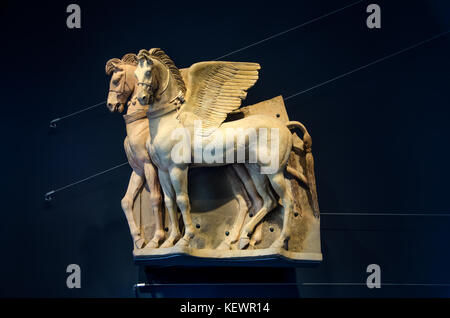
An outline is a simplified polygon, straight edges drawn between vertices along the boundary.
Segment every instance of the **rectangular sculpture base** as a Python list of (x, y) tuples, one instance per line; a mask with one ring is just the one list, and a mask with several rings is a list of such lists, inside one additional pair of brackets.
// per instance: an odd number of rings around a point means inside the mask
[(250, 266), (257, 267), (261, 266), (276, 267), (306, 267), (318, 264), (322, 261), (322, 253), (313, 253), (291, 252), (281, 249), (269, 248), (265, 249), (245, 250), (233, 250), (199, 249), (184, 247), (175, 247), (170, 248), (158, 249), (153, 249), (151, 253), (145, 252), (139, 252), (143, 250), (135, 250), (134, 255), (134, 260), (137, 265), (157, 266), (220, 266)]

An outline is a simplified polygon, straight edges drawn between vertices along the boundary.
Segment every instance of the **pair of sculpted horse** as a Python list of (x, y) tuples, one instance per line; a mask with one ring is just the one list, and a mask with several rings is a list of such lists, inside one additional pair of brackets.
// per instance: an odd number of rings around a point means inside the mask
[[(235, 158), (241, 146), (248, 157), (257, 158), (254, 162), (235, 163), (228, 166), (227, 171), (233, 181), (232, 188), (239, 203), (239, 211), (234, 232), (218, 247), (225, 249), (238, 240), (240, 249), (257, 243), (261, 238), (261, 222), (265, 215), (276, 207), (277, 203), (273, 190), (281, 200), (284, 209), (283, 226), (280, 236), (270, 247), (281, 248), (289, 238), (289, 221), (291, 216), (293, 201), (289, 183), (284, 174), (292, 145), (292, 134), (289, 128), (299, 128), (303, 131), (305, 148), (310, 150), (310, 137), (303, 125), (298, 122), (283, 123), (275, 118), (262, 115), (256, 115), (234, 121), (225, 122), (228, 114), (239, 108), (247, 90), (252, 87), (258, 78), (259, 65), (255, 63), (227, 62), (205, 62), (197, 63), (186, 69), (179, 70), (168, 56), (160, 49), (140, 50), (139, 55), (127, 54), (121, 59), (110, 59), (106, 65), (106, 74), (112, 74), (107, 104), (110, 111), (122, 113), (128, 105), (125, 119), (127, 134), (124, 145), (128, 160), (133, 170), (126, 194), (122, 200), (122, 206), (129, 224), (131, 234), (137, 248), (143, 248), (144, 240), (134, 220), (132, 211), (134, 200), (144, 184), (149, 187), (151, 204), (156, 226), (153, 238), (149, 241), (148, 246), (156, 248), (165, 237), (163, 227), (161, 186), (163, 191), (164, 203), (170, 217), (170, 234), (160, 247), (170, 247), (174, 245), (187, 246), (195, 234), (190, 215), (190, 204), (187, 186), (188, 170), (191, 166), (198, 146), (214, 145), (217, 149), (223, 148), (223, 156), (230, 155), (222, 136), (229, 137), (234, 140), (235, 136), (230, 136), (232, 129), (267, 129), (265, 144), (246, 137), (232, 149)], [(173, 159), (173, 150), (181, 141), (173, 139), (173, 131), (184, 128), (188, 137), (183, 147), (190, 149), (191, 160), (180, 162)], [(276, 166), (261, 159), (260, 153), (276, 155)], [(181, 210), (184, 226), (184, 237), (181, 236), (177, 215), (177, 207)], [(250, 206), (256, 211), (254, 216), (244, 227), (243, 222)], [(195, 166), (218, 165), (215, 162), (196, 162)], [(196, 121), (201, 122), (200, 127), (194, 127)], [(308, 179), (301, 175), (303, 182)]]

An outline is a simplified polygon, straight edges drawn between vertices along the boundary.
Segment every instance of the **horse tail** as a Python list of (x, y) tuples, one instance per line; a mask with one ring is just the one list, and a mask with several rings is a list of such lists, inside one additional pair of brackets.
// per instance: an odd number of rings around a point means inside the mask
[[(314, 159), (312, 153), (312, 139), (307, 130), (305, 126), (301, 123), (297, 121), (289, 121), (286, 125), (289, 130), (297, 128), (303, 133), (303, 140), (305, 157), (306, 165), (306, 178), (307, 184), (311, 192), (312, 200), (312, 205), (314, 213), (317, 217), (319, 215), (319, 211), (317, 194), (315, 177), (314, 172)], [(286, 171), (291, 174), (295, 175), (292, 170), (295, 170), (291, 168)], [(304, 179), (300, 178), (303, 183)]]
[(287, 128), (291, 130), (297, 128), (301, 130), (303, 134), (303, 140), (305, 149), (305, 152), (311, 152), (312, 143), (312, 139), (308, 132), (306, 128), (301, 122), (295, 121), (290, 121), (286, 123)]

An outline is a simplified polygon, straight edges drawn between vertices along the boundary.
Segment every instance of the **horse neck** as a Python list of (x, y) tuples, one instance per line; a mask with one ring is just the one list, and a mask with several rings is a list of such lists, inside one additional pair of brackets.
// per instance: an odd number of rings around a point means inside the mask
[(150, 135), (153, 137), (157, 135), (157, 134), (165, 129), (164, 127), (168, 127), (173, 126), (168, 124), (170, 122), (177, 121), (177, 111), (173, 111), (166, 114), (156, 117), (149, 117), (148, 120), (150, 132)]
[[(178, 97), (180, 92), (180, 88), (170, 71), (168, 72), (169, 76), (169, 80), (167, 88), (162, 87), (160, 88), (163, 92), (159, 91), (155, 94), (160, 94), (161, 98), (150, 106), (149, 109), (151, 112), (161, 110), (167, 107)], [(167, 124), (176, 120), (177, 112), (174, 110), (165, 114), (154, 117), (150, 117), (148, 118), (151, 136), (156, 136), (158, 132), (164, 130), (164, 126), (169, 127), (173, 125), (167, 125)]]
[(131, 97), (129, 100), (127, 105), (128, 105), (126, 114), (129, 115), (137, 111), (149, 110), (148, 109), (148, 105), (144, 106), (141, 105), (137, 99), (137, 97), (135, 93), (136, 92), (136, 88), (131, 95)]
[[(135, 92), (137, 92), (136, 88), (138, 84), (136, 84), (132, 93), (131, 92), (131, 97), (127, 103), (127, 110), (125, 114), (130, 115), (137, 112), (142, 112), (146, 113), (148, 109), (148, 106), (142, 106), (137, 99)], [(148, 122), (146, 117), (141, 118), (143, 119), (139, 119), (130, 123), (126, 123), (126, 127), (127, 133), (128, 136), (132, 136), (134, 133), (139, 132), (143, 130), (148, 129)]]
[(159, 87), (155, 95), (160, 97), (160, 99), (154, 102), (150, 108), (152, 111), (161, 109), (168, 106), (168, 104), (172, 102), (178, 95), (180, 92), (180, 88), (177, 83), (171, 72), (164, 67), (161, 72), (167, 72), (169, 75), (169, 79), (167, 87), (164, 87), (164, 80), (160, 83), (161, 87)]

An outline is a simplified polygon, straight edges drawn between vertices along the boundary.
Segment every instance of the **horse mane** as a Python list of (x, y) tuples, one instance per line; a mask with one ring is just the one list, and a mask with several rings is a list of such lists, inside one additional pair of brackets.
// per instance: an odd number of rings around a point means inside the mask
[(138, 60), (136, 54), (130, 53), (123, 55), (122, 59), (115, 58), (111, 59), (106, 63), (105, 70), (106, 74), (109, 75), (112, 73), (115, 67), (115, 64), (122, 65), (120, 64), (132, 65), (136, 65), (138, 64)]
[(166, 66), (169, 70), (176, 81), (177, 84), (183, 94), (186, 92), (186, 87), (184, 81), (180, 72), (172, 60), (162, 49), (158, 48), (153, 48), (148, 51), (144, 49), (140, 51), (137, 57), (138, 59), (143, 58), (148, 60), (152, 57), (158, 60)]

